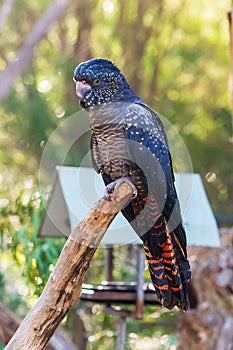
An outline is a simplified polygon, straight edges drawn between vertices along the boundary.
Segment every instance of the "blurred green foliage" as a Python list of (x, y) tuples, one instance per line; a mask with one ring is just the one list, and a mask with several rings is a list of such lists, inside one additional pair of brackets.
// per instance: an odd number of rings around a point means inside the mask
[(0, 279), (1, 299), (14, 310), (20, 309), (23, 315), (27, 309), (41, 293), (50, 273), (55, 265), (65, 240), (63, 239), (55, 240), (57, 239), (45, 238), (41, 239), (37, 237), (40, 225), (42, 208), (42, 202), (39, 192), (33, 191), (31, 188), (22, 190), (18, 195), (15, 200), (9, 203), (6, 208), (0, 208), (0, 225), (2, 238), (1, 243), (1, 262)]
[[(226, 13), (230, 5), (229, 1), (198, 0), (194, 2), (186, 0), (147, 0), (141, 1), (89, 0), (71, 2), (64, 15), (34, 50), (34, 59), (23, 75), (17, 79), (10, 94), (0, 106), (0, 242), (1, 246), (0, 293), (2, 300), (22, 316), (33, 303), (43, 288), (61, 250), (64, 240), (38, 238), (37, 234), (41, 219), (42, 204), (38, 179), (40, 160), (45, 146), (55, 128), (79, 109), (72, 79), (74, 67), (83, 60), (98, 56), (110, 58), (119, 66), (138, 95), (170, 121), (183, 139), (191, 156), (194, 171), (201, 173), (212, 207), (216, 213), (231, 213), (233, 208), (233, 179), (232, 144), (228, 141), (232, 134), (232, 127), (228, 91), (228, 33)], [(37, 2), (16, 0), (0, 36), (0, 70), (5, 70), (8, 61), (14, 60), (37, 19), (42, 15), (48, 4), (47, 0)], [(116, 335), (115, 331), (116, 321), (112, 316), (105, 315), (100, 307), (92, 312), (92, 317), (85, 318), (85, 325), (90, 338), (88, 349), (112, 349)], [(152, 349), (150, 339), (158, 337), (159, 326), (155, 325), (149, 330), (142, 330), (136, 321), (129, 320), (127, 349), (143, 349), (141, 339), (145, 342), (147, 350)], [(72, 154), (66, 157), (66, 165), (79, 165), (89, 148), (88, 134), (72, 146)], [(100, 250), (96, 255), (95, 266), (88, 271), (87, 280), (97, 283), (104, 278), (103, 265), (104, 251)], [(164, 338), (159, 338), (160, 349), (174, 349), (175, 338), (163, 327)], [(119, 267), (115, 272), (115, 278), (129, 280), (136, 276), (133, 268), (125, 269), (119, 262)], [(127, 257), (127, 249), (117, 252), (121, 262)], [(147, 309), (148, 316), (155, 311)]]
[[(138, 1), (116, 2), (112, 0), (98, 1), (89, 0), (83, 4), (71, 3), (62, 19), (52, 28), (48, 35), (35, 49), (33, 63), (22, 76), (17, 79), (10, 95), (5, 100), (0, 108), (1, 117), (0, 126), (0, 156), (1, 166), (0, 171), (3, 188), (10, 173), (17, 177), (30, 174), (37, 180), (39, 162), (43, 149), (51, 134), (60, 123), (78, 110), (78, 102), (74, 92), (72, 77), (74, 68), (80, 61), (97, 56), (109, 57), (120, 67), (132, 86), (143, 99), (172, 123), (183, 138), (191, 156), (194, 171), (201, 173), (206, 188), (214, 211), (222, 213), (231, 213), (233, 200), (232, 187), (232, 145), (228, 141), (232, 134), (228, 90), (228, 32), (226, 14), (228, 7), (228, 1), (209, 1), (199, 0), (193, 4), (187, 0), (167, 1)], [(27, 36), (36, 19), (44, 12), (47, 2), (43, 1), (36, 5), (29, 2), (16, 1), (0, 38), (0, 69), (5, 69), (8, 60), (14, 59), (20, 46)], [(77, 162), (73, 156), (66, 162), (72, 165), (80, 163), (79, 147), (75, 147)], [(215, 176), (210, 178), (206, 177), (210, 172)], [(18, 18), (27, 20), (19, 23)], [(10, 41), (6, 45), (6, 36)]]

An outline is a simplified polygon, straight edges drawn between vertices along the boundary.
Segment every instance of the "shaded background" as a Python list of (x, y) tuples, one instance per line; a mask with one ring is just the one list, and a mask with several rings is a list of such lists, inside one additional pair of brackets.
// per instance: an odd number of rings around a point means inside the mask
[[(93, 1), (39, 1), (6, 0), (1, 2), (0, 19), (0, 189), (0, 228), (1, 248), (0, 293), (2, 300), (22, 317), (40, 293), (63, 244), (62, 240), (38, 239), (36, 235), (40, 223), (41, 201), (38, 184), (39, 164), (43, 149), (51, 134), (61, 122), (79, 110), (72, 77), (75, 66), (82, 61), (95, 57), (105, 57), (114, 61), (121, 69), (132, 87), (143, 100), (169, 120), (183, 138), (191, 157), (194, 171), (201, 174), (214, 214), (233, 214), (233, 179), (232, 144), (229, 140), (232, 136), (232, 126), (228, 88), (229, 60), (229, 39), (227, 13), (231, 5), (229, 1), (198, 0), (194, 2), (186, 0), (137, 0), (119, 1), (109, 0)], [(88, 349), (113, 349), (114, 320), (100, 312), (101, 306), (89, 312), (99, 316), (100, 322), (93, 331), (90, 319), (85, 321), (90, 342)], [(89, 138), (88, 133), (73, 146), (65, 161), (65, 165), (79, 165), (89, 148)], [(167, 327), (156, 325), (155, 336), (162, 328), (161, 349), (175, 349), (176, 339), (171, 330), (167, 331), (175, 313), (165, 313), (168, 318)], [(123, 258), (115, 277), (130, 279), (135, 277), (133, 258), (128, 260), (132, 267), (125, 271), (124, 266), (128, 253), (125, 247), (117, 254)], [(97, 253), (97, 262), (95, 270), (90, 269), (88, 278), (94, 283), (104, 279), (103, 264), (104, 251)], [(142, 331), (136, 323), (131, 328), (131, 334), (141, 335), (143, 339), (148, 335), (146, 330)], [(133, 335), (128, 342), (127, 349), (136, 348)], [(69, 318), (65, 324), (70, 332), (74, 328)], [(110, 332), (107, 336), (100, 333), (105, 329)], [(156, 310), (153, 320), (159, 318)]]

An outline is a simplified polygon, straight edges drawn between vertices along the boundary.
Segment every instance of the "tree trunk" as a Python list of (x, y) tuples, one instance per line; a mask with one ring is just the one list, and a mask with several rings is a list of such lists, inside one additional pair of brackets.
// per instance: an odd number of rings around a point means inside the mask
[(2, 6), (0, 14), (0, 32), (1, 32), (10, 13), (14, 2), (14, 0), (4, 0), (2, 4)]
[(81, 293), (82, 283), (90, 262), (105, 232), (116, 215), (127, 203), (132, 196), (132, 188), (126, 183), (122, 183), (118, 190), (118, 197), (109, 201), (103, 198), (96, 203), (93, 208), (74, 230), (69, 237), (61, 253), (55, 268), (50, 277), (39, 300), (22, 322), (16, 333), (6, 347), (5, 350), (20, 350), (24, 349), (31, 350), (43, 350), (56, 329), (70, 309), (78, 299)]
[(232, 246), (233, 238), (233, 229), (226, 234), (220, 236), (223, 238), (223, 249), (192, 247), (189, 253), (190, 259), (192, 263), (191, 300), (191, 305), (192, 309), (187, 313), (181, 314), (178, 339), (179, 339), (178, 350), (233, 350), (233, 255), (233, 250)]
[(63, 15), (66, 8), (70, 2), (70, 0), (54, 0), (48, 7), (43, 15), (36, 23), (20, 51), (17, 56), (16, 60), (9, 62), (6, 69), (0, 73), (0, 101), (4, 99), (9, 94), (14, 83), (15, 79), (22, 75), (26, 68), (31, 64), (34, 54), (34, 49), (39, 43), (48, 33), (54, 23)]

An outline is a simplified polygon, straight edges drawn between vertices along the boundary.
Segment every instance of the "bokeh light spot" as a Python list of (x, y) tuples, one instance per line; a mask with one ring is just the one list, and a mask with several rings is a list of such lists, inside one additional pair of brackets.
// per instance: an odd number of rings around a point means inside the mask
[(213, 172), (209, 172), (207, 173), (206, 173), (205, 177), (207, 182), (211, 183), (215, 181), (216, 179), (216, 174)]

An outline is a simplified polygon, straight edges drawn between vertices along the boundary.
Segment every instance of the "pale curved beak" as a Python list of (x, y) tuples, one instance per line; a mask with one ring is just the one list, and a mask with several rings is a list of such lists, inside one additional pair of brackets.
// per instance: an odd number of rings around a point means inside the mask
[(91, 86), (87, 83), (85, 81), (85, 83), (81, 81), (77, 81), (76, 84), (76, 92), (77, 96), (81, 99), (83, 99), (87, 92), (91, 90)]

